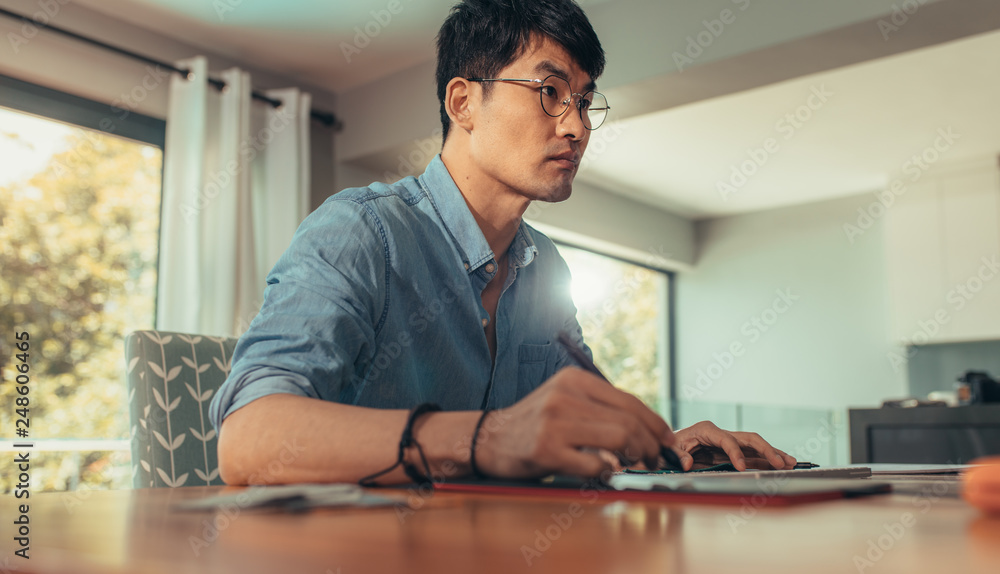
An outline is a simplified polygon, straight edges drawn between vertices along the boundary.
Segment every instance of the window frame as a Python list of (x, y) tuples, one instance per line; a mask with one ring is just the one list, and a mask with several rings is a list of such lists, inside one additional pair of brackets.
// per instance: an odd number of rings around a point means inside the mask
[(166, 121), (130, 110), (123, 109), (0, 74), (0, 106), (9, 108), (41, 117), (90, 129), (148, 144), (163, 150), (165, 143)]
[(676, 272), (656, 267), (646, 264), (567, 241), (549, 237), (554, 244), (584, 251), (665, 275), (667, 279), (667, 289), (663, 303), (666, 308), (666, 330), (667, 344), (664, 350), (667, 356), (664, 372), (667, 378), (666, 399), (667, 403), (666, 408), (669, 414), (669, 421), (677, 420), (678, 412), (676, 396), (676, 345), (675, 341), (676, 327), (676, 312), (675, 308), (676, 298)]
[[(114, 137), (119, 137), (160, 149), (162, 161), (165, 165), (166, 120), (111, 105), (0, 74), (0, 107)], [(94, 450), (118, 450), (108, 447), (108, 442), (117, 442), (117, 439), (85, 439), (81, 442), (91, 445)], [(39, 439), (32, 441), (38, 450), (45, 451), (47, 443), (58, 443), (72, 439), (62, 438), (54, 439)], [(158, 225), (157, 246), (161, 243), (163, 225)], [(160, 207), (157, 216), (162, 224), (163, 204), (161, 195)], [(163, 183), (163, 168), (161, 163), (160, 178), (160, 189), (162, 195)], [(155, 322), (157, 301), (154, 294), (153, 318)], [(86, 450), (77, 449), (73, 455), (77, 457)], [(159, 250), (158, 246), (156, 268), (159, 274)], [(74, 481), (69, 490), (76, 490), (77, 486)], [(122, 415), (128, 416), (127, 409)]]

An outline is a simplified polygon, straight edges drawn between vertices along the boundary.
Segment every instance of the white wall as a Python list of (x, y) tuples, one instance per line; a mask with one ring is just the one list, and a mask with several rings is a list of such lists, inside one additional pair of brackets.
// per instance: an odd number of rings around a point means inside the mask
[[(883, 399), (905, 394), (905, 374), (894, 372), (886, 356), (893, 347), (889, 336), (887, 288), (883, 237), (880, 222), (850, 244), (842, 224), (856, 221), (858, 208), (870, 204), (872, 196), (867, 195), (699, 222), (696, 227), (698, 254), (694, 271), (677, 275), (677, 382), (679, 396), (697, 400), (830, 408), (840, 408), (851, 405), (874, 405)], [(762, 327), (753, 326), (754, 317)]]
[(534, 203), (526, 210), (525, 219), (551, 237), (657, 268), (675, 270), (688, 270), (694, 261), (695, 251), (694, 224), (687, 219), (578, 181), (573, 187), (572, 196), (566, 201), (558, 204)]

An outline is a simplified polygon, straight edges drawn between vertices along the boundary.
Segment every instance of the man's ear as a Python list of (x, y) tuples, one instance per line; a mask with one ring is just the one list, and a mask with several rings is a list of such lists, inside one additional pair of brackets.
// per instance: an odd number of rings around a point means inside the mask
[(481, 92), (473, 86), (473, 82), (461, 77), (455, 77), (447, 84), (444, 102), (446, 111), (453, 124), (469, 132), (474, 125), (473, 118)]

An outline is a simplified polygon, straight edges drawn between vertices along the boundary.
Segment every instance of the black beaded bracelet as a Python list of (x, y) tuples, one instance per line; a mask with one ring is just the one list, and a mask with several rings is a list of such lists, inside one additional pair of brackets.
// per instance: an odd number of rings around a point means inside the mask
[(470, 451), (470, 464), (473, 475), (477, 478), (484, 479), (488, 477), (479, 470), (476, 461), (476, 450), (479, 434), (484, 421), (487, 416), (493, 410), (489, 409), (485, 409), (479, 418), (472, 436)]
[[(430, 468), (421, 446), (415, 439), (413, 435), (413, 425), (420, 416), (430, 412), (441, 411), (441, 407), (433, 403), (424, 403), (411, 410), (402, 434), (398, 449), (398, 454), (396, 462), (386, 469), (360, 479), (359, 484), (366, 487), (377, 486), (376, 479), (392, 471), (397, 467), (401, 465), (409, 478), (419, 485), (432, 484)], [(421, 462), (424, 468), (424, 474), (420, 473), (415, 466), (405, 460), (405, 449), (411, 446), (415, 446), (420, 457)]]

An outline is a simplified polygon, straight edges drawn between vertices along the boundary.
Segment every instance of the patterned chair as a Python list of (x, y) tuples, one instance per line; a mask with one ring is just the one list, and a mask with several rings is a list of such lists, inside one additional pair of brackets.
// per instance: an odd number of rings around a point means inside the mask
[(233, 352), (237, 339), (193, 335), (160, 331), (136, 331), (127, 336), (125, 341), (132, 463), (133, 487), (174, 487), (224, 484), (219, 476), (217, 454), (217, 434), (208, 419), (208, 407), (212, 396), (228, 376)]

